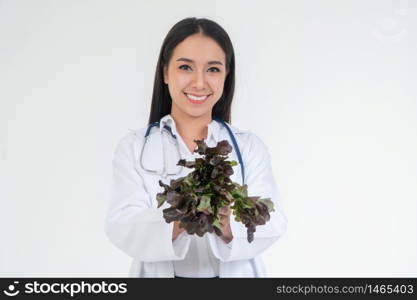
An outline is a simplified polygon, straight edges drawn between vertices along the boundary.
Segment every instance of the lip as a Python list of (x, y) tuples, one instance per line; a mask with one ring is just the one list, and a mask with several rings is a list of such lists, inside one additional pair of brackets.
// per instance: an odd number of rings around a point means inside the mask
[(206, 96), (208, 97), (204, 100), (198, 101), (200, 100), (193, 100), (189, 98), (188, 99), (187, 93), (184, 93), (184, 94), (188, 101), (194, 104), (202, 104), (206, 102), (212, 94), (202, 95), (198, 96), (194, 94), (189, 93), (191, 94), (191, 95), (199, 97)]
[(212, 94), (200, 94), (202, 95), (197, 94), (184, 92), (184, 94), (189, 94), (197, 97), (208, 96)]

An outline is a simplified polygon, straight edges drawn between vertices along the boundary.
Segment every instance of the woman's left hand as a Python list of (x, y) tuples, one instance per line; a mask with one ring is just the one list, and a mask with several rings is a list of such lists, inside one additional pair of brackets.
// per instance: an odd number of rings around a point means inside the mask
[(222, 226), (223, 227), (228, 224), (230, 223), (230, 219), (231, 211), (230, 204), (227, 206), (223, 207), (218, 210), (218, 215), (220, 220), (219, 220)]
[(233, 237), (230, 225), (230, 218), (232, 210), (231, 211), (230, 203), (228, 206), (220, 208), (218, 211), (219, 221), (221, 225), (222, 229), (223, 236), (221, 237), (222, 239), (225, 243), (229, 243), (233, 238)]

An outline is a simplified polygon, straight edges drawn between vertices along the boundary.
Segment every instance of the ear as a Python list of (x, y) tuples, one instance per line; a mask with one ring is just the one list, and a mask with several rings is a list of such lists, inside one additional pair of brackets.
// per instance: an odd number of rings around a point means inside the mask
[(168, 75), (167, 68), (166, 65), (163, 69), (163, 77), (164, 77), (163, 79), (165, 84), (168, 84)]

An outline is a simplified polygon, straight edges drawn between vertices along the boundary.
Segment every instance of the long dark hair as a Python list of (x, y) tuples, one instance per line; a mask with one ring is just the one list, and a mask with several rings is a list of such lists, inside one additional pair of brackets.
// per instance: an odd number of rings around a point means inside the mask
[(164, 116), (171, 112), (172, 100), (167, 86), (164, 81), (163, 74), (164, 67), (168, 65), (175, 47), (181, 42), (189, 36), (195, 34), (200, 33), (215, 40), (225, 53), (226, 61), (226, 70), (227, 74), (224, 85), (223, 93), (221, 97), (214, 106), (212, 110), (212, 118), (218, 118), (231, 124), (231, 106), (234, 93), (235, 81), (235, 61), (234, 50), (230, 39), (227, 33), (220, 25), (213, 21), (205, 18), (186, 18), (175, 24), (168, 33), (163, 42), (158, 59), (155, 76), (151, 107), (149, 119), (149, 124), (157, 122)]

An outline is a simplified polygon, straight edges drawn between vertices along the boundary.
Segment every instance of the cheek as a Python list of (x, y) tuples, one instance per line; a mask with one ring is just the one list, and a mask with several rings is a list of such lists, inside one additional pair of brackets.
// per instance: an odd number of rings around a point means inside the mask
[(175, 80), (174, 85), (178, 93), (182, 93), (183, 90), (190, 84), (190, 80), (186, 77), (188, 76), (176, 76)]
[(182, 72), (178, 72), (177, 70), (173, 70), (171, 69), (169, 73), (170, 83), (170, 85), (176, 90), (181, 89), (185, 88), (184, 87), (189, 81), (188, 77)]
[(215, 93), (219, 93), (221, 94), (223, 92), (224, 82), (225, 79), (223, 77), (220, 77), (216, 78), (210, 78), (208, 81), (209, 84), (214, 91)]

